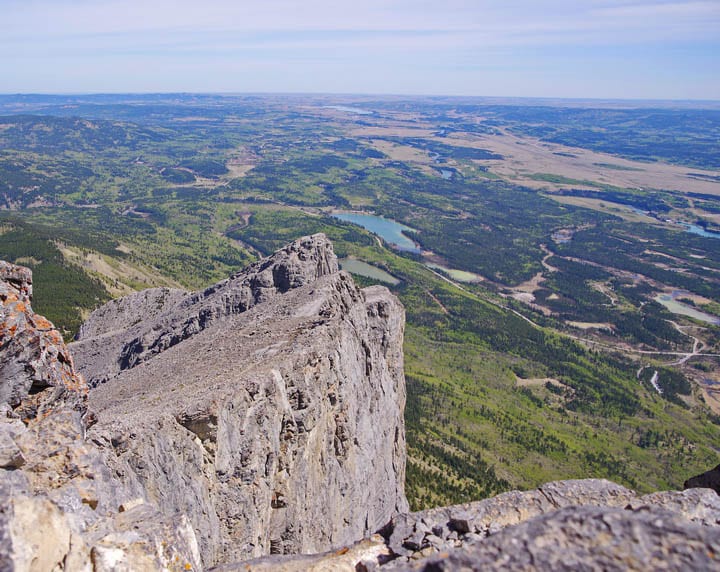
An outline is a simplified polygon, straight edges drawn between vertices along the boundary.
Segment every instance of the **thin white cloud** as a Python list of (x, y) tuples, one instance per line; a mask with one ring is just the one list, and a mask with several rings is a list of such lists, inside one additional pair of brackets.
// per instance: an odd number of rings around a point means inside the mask
[(174, 30), (197, 31), (232, 30), (239, 33), (257, 31), (350, 31), (354, 30), (401, 31), (425, 30), (473, 32), (493, 38), (525, 32), (548, 33), (570, 33), (588, 30), (603, 30), (613, 33), (618, 30), (648, 32), (650, 20), (656, 32), (664, 36), (669, 29), (686, 34), (688, 20), (694, 23), (717, 24), (720, 19), (720, 2), (700, 1), (685, 2), (594, 0), (582, 2), (563, 0), (544, 1), (522, 0), (447, 0), (443, 2), (419, 0), (265, 0), (261, 2), (242, 0), (154, 0), (150, 1), (126, 0), (28, 0), (5, 2), (0, 28), (6, 36), (29, 37), (169, 31)]
[(720, 3), (707, 1), (690, 1), (688, 2), (669, 2), (635, 3), (615, 5), (597, 9), (593, 12), (601, 16), (640, 18), (646, 18), (685, 17), (695, 19), (716, 18), (720, 17)]

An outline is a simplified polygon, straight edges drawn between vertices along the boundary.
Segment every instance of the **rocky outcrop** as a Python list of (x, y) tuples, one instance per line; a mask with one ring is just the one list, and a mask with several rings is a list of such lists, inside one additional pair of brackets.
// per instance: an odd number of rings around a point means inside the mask
[(402, 351), (404, 312), (398, 301), (384, 288), (358, 289), (348, 274), (339, 272), (332, 246), (323, 235), (308, 236), (203, 292), (189, 294), (178, 290), (154, 289), (112, 302), (92, 314), (72, 348), (78, 367), (97, 388), (90, 392), (56, 330), (30, 308), (31, 278), (28, 270), (7, 264), (1, 265), (0, 426), (0, 541), (0, 568), (98, 570), (198, 569), (216, 563), (264, 555), (328, 550), (369, 536), (407, 506), (404, 495), (405, 447), (402, 412), (405, 400)]
[[(508, 530), (503, 538), (513, 535), (509, 531), (521, 524), (535, 520), (551, 522), (553, 514), (564, 510), (566, 515), (576, 512), (579, 518), (595, 513), (576, 511), (579, 507), (595, 507), (614, 515), (616, 510), (628, 511), (627, 515), (620, 517), (623, 523), (630, 523), (636, 515), (651, 511), (672, 515), (673, 526), (694, 528), (698, 526), (709, 527), (720, 537), (720, 498), (711, 491), (703, 489), (682, 492), (672, 491), (639, 496), (634, 492), (610, 481), (589, 479), (552, 482), (532, 491), (514, 491), (481, 501), (396, 516), (383, 531), (390, 551), (394, 556), (393, 565), (405, 570), (404, 563), (420, 560), (444, 552), (462, 551), (467, 547), (482, 543), (502, 531)], [(547, 550), (560, 550), (559, 544)], [(623, 539), (613, 539), (619, 543), (627, 541)], [(553, 557), (559, 559), (563, 554), (558, 554)]]
[(122, 485), (108, 469), (104, 451), (85, 438), (92, 415), (88, 413), (87, 400), (88, 389), (83, 379), (75, 370), (72, 359), (59, 334), (48, 321), (33, 312), (31, 307), (32, 285), (30, 271), (0, 261), (0, 442), (0, 569), (25, 571), (68, 570), (154, 570), (171, 567), (200, 569), (201, 564), (194, 531), (184, 518), (167, 519), (151, 505), (127, 511), (135, 493)]
[(123, 332), (144, 321), (153, 320), (188, 297), (188, 292), (180, 289), (162, 288), (151, 288), (134, 293), (119, 299), (113, 300), (94, 311), (86, 322), (82, 324), (76, 337), (79, 341), (111, 335), (117, 332)]
[(388, 545), (394, 554), (402, 559), (426, 556), (436, 552), (456, 548), (491, 535), (505, 528), (569, 506), (591, 506), (624, 507), (637, 497), (632, 491), (608, 481), (600, 480), (579, 480), (548, 483), (533, 491), (513, 491), (488, 499), (471, 503), (427, 510), (415, 513), (399, 515), (391, 521), (384, 531), (388, 539)]
[(2, 352), (0, 352), (0, 403), (15, 410), (16, 415), (29, 419), (44, 415), (56, 406), (65, 405), (82, 416), (86, 413), (87, 388), (83, 381), (76, 375), (71, 358), (60, 335), (49, 321), (33, 312), (30, 305), (32, 296), (32, 278), (30, 270), (0, 260), (0, 336)]
[(72, 348), (78, 367), (96, 387), (90, 394), (90, 405), (99, 420), (87, 436), (108, 452), (108, 466), (130, 490), (168, 515), (185, 514), (196, 532), (206, 565), (271, 554), (323, 551), (361, 539), (386, 524), (395, 513), (408, 509), (404, 496), (405, 442), (402, 412), (405, 401), (402, 348), (404, 313), (397, 299), (383, 287), (357, 288), (348, 274), (340, 272), (330, 242), (321, 234), (298, 240), (276, 254), (199, 293), (179, 297), (157, 289), (144, 295), (142, 305), (157, 307), (156, 313), (135, 324), (125, 316), (139, 294), (93, 313)]
[(494, 570), (639, 570), (657, 569), (682, 571), (716, 569), (720, 563), (720, 498), (711, 490), (671, 491), (638, 496), (632, 491), (608, 481), (589, 479), (548, 483), (533, 491), (514, 491), (481, 501), (396, 516), (381, 532), (383, 536), (371, 538), (341, 551), (310, 557), (265, 558), (217, 568), (218, 572), (280, 570), (352, 571), (363, 570), (411, 571)]
[(474, 571), (530, 570), (565, 571), (586, 570), (623, 572), (632, 570), (640, 572), (648, 570), (702, 571), (717, 569), (720, 564), (720, 530), (716, 527), (706, 527), (685, 523), (675, 514), (653, 508), (639, 512), (603, 507), (568, 507), (504, 530), (483, 541), (431, 557), (424, 561), (392, 568), (397, 570), (434, 572), (462, 570)]
[(238, 563), (222, 565), (212, 568), (211, 572), (365, 572), (377, 568), (380, 564), (391, 560), (392, 556), (381, 535), (377, 534), (349, 546), (333, 551), (316, 554), (305, 554), (286, 556), (267, 556)]
[(338, 264), (330, 242), (322, 234), (297, 240), (273, 255), (214, 285), (201, 292), (189, 294), (165, 288), (149, 289), (109, 303), (92, 313), (80, 330), (72, 349), (81, 372), (93, 387), (116, 377), (121, 371), (129, 369), (198, 334), (213, 325), (243, 313), (257, 304), (270, 302), (275, 296), (312, 283), (321, 277), (338, 274)]

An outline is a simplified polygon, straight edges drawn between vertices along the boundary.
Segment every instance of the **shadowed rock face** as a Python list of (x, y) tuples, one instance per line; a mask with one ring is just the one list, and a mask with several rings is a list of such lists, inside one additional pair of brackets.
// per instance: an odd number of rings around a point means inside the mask
[[(99, 309), (89, 318), (72, 350), (79, 368), (94, 386), (89, 401), (99, 421), (89, 432), (89, 438), (112, 452), (107, 461), (123, 484), (158, 506), (166, 515), (185, 513), (196, 531), (205, 564), (230, 561), (273, 553), (318, 552), (358, 540), (385, 525), (396, 512), (408, 510), (404, 494), (405, 439), (402, 413), (405, 405), (402, 346), (405, 311), (385, 287), (357, 288), (348, 274), (339, 271), (331, 243), (322, 234), (300, 239), (276, 254), (199, 293), (187, 294), (159, 289), (137, 294)], [(135, 303), (153, 313), (139, 323), (127, 319)]]
[(718, 494), (720, 494), (720, 465), (719, 465), (712, 469), (689, 479), (684, 484), (684, 489), (697, 488), (708, 488), (713, 490)]

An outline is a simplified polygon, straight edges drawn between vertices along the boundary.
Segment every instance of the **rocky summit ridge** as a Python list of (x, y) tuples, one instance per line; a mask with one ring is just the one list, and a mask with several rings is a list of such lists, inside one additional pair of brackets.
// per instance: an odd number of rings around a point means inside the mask
[(32, 279), (29, 270), (0, 261), (0, 570), (410, 570), (551, 569), (556, 570), (707, 569), (720, 567), (720, 497), (708, 488), (640, 496), (605, 480), (551, 482), (534, 491), (508, 493), (474, 503), (409, 514), (404, 494), (405, 463), (403, 341), (404, 311), (398, 300), (384, 287), (357, 288), (349, 275), (340, 271), (330, 241), (323, 235), (306, 236), (200, 293), (158, 288), (136, 293), (96, 309), (68, 349), (51, 323), (31, 311)]

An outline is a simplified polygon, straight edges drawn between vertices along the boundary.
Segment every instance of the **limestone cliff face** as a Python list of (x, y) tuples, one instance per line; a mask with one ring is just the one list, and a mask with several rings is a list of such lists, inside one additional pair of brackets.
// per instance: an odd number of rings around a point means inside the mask
[[(95, 388), (90, 393), (90, 406), (99, 419), (87, 437), (109, 452), (107, 463), (121, 483), (168, 515), (186, 514), (198, 537), (205, 565), (274, 553), (317, 552), (350, 543), (374, 532), (407, 506), (404, 494), (405, 440), (402, 414), (405, 402), (402, 348), (404, 310), (385, 287), (357, 288), (348, 274), (339, 271), (331, 243), (321, 234), (301, 239), (270, 257), (204, 291), (182, 296), (177, 291), (157, 290), (140, 293), (100, 309), (91, 316), (71, 349), (79, 369)], [(128, 319), (127, 308), (136, 304), (148, 310), (144, 320)]]
[[(31, 309), (32, 282), (29, 270), (0, 262), (0, 569), (37, 570), (113, 570), (200, 569), (211, 564), (273, 553), (316, 552), (356, 541), (380, 528), (407, 505), (404, 494), (405, 440), (402, 413), (405, 401), (402, 350), (404, 312), (398, 301), (384, 288), (359, 289), (338, 267), (331, 245), (323, 235), (308, 236), (201, 293), (156, 288), (110, 303), (92, 314), (71, 349), (78, 369), (56, 329)], [(78, 370), (96, 387), (91, 392)]]

